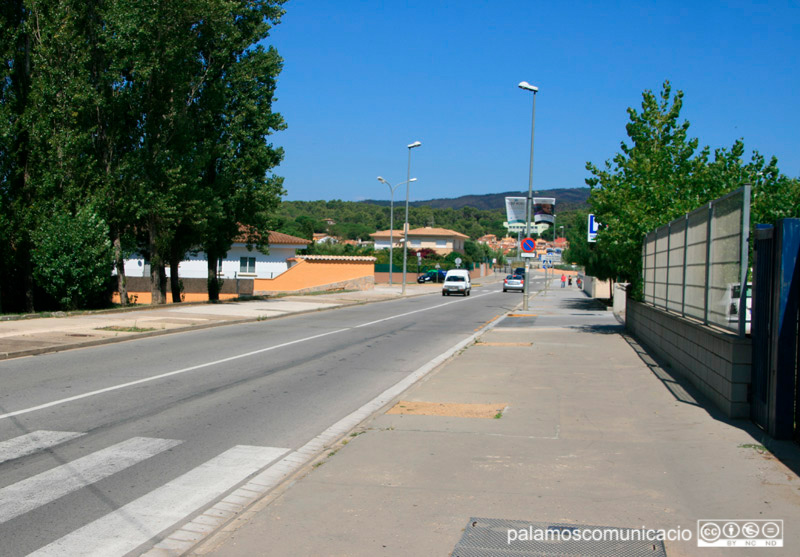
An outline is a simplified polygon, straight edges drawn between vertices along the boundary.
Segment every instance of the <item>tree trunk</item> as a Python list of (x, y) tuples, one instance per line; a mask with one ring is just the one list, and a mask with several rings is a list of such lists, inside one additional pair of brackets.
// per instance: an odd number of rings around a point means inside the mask
[(117, 286), (120, 300), (120, 304), (124, 307), (128, 306), (129, 302), (127, 292), (126, 279), (124, 267), (124, 261), (122, 255), (121, 241), (119, 233), (115, 233), (113, 244), (114, 254), (114, 262), (117, 273)]
[(166, 304), (166, 275), (162, 256), (157, 245), (157, 238), (156, 223), (151, 219), (149, 230), (149, 242), (151, 265), (151, 304)]
[(180, 259), (174, 252), (170, 256), (170, 283), (172, 299), (172, 303), (179, 303), (182, 301), (181, 294), (181, 287), (179, 275), (179, 265)]
[(24, 297), (25, 311), (28, 313), (35, 313), (34, 298), (34, 293), (33, 291), (34, 287), (33, 272), (30, 254), (30, 250), (26, 250), (26, 254), (24, 257), (23, 270), (23, 279)]
[(220, 286), (217, 274), (217, 263), (218, 257), (212, 253), (207, 253), (208, 284), (207, 286), (208, 292), (208, 297), (209, 301), (219, 301), (219, 294)]

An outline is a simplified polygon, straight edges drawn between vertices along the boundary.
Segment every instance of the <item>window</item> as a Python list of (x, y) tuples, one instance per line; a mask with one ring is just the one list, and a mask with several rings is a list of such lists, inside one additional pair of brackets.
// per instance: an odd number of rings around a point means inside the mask
[(446, 248), (447, 246), (447, 240), (436, 240), (436, 247), (439, 248)]
[(412, 239), (411, 241), (410, 239), (410, 245), (413, 247), (421, 247), (421, 240), (416, 240)]
[(255, 273), (255, 267), (256, 257), (240, 257), (240, 273)]

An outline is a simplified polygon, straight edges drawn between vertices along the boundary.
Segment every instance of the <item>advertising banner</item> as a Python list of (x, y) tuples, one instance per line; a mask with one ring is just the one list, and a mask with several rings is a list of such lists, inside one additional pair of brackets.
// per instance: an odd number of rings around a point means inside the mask
[(526, 197), (506, 197), (505, 200), (506, 203), (507, 219), (509, 225), (522, 224), (526, 223)]
[(555, 216), (555, 198), (533, 198), (533, 203), (534, 223), (538, 223), (542, 222), (554, 224)]

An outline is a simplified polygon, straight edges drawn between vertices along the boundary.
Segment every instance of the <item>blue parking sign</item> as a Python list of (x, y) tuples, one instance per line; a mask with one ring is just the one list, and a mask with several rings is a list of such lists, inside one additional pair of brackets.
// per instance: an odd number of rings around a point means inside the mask
[(595, 219), (595, 214), (588, 214), (588, 242), (596, 242), (596, 238), (599, 227), (599, 223)]

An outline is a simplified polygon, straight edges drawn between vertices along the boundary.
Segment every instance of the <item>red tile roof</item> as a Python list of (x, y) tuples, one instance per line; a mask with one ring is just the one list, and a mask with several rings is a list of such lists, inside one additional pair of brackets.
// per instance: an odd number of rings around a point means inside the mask
[[(423, 237), (428, 236), (451, 237), (467, 239), (470, 237), (452, 230), (440, 228), (423, 227), (409, 230), (408, 235), (411, 237)], [(390, 230), (376, 232), (370, 235), (372, 238), (389, 238), (390, 234)], [(394, 235), (395, 237), (404, 235), (401, 229), (400, 231), (395, 231)]]
[[(268, 231), (268, 244), (309, 245), (312, 241), (279, 232)], [(234, 243), (248, 243), (248, 236), (256, 242), (262, 238), (261, 234), (253, 228), (243, 225), (239, 225), (239, 235), (234, 239)]]

